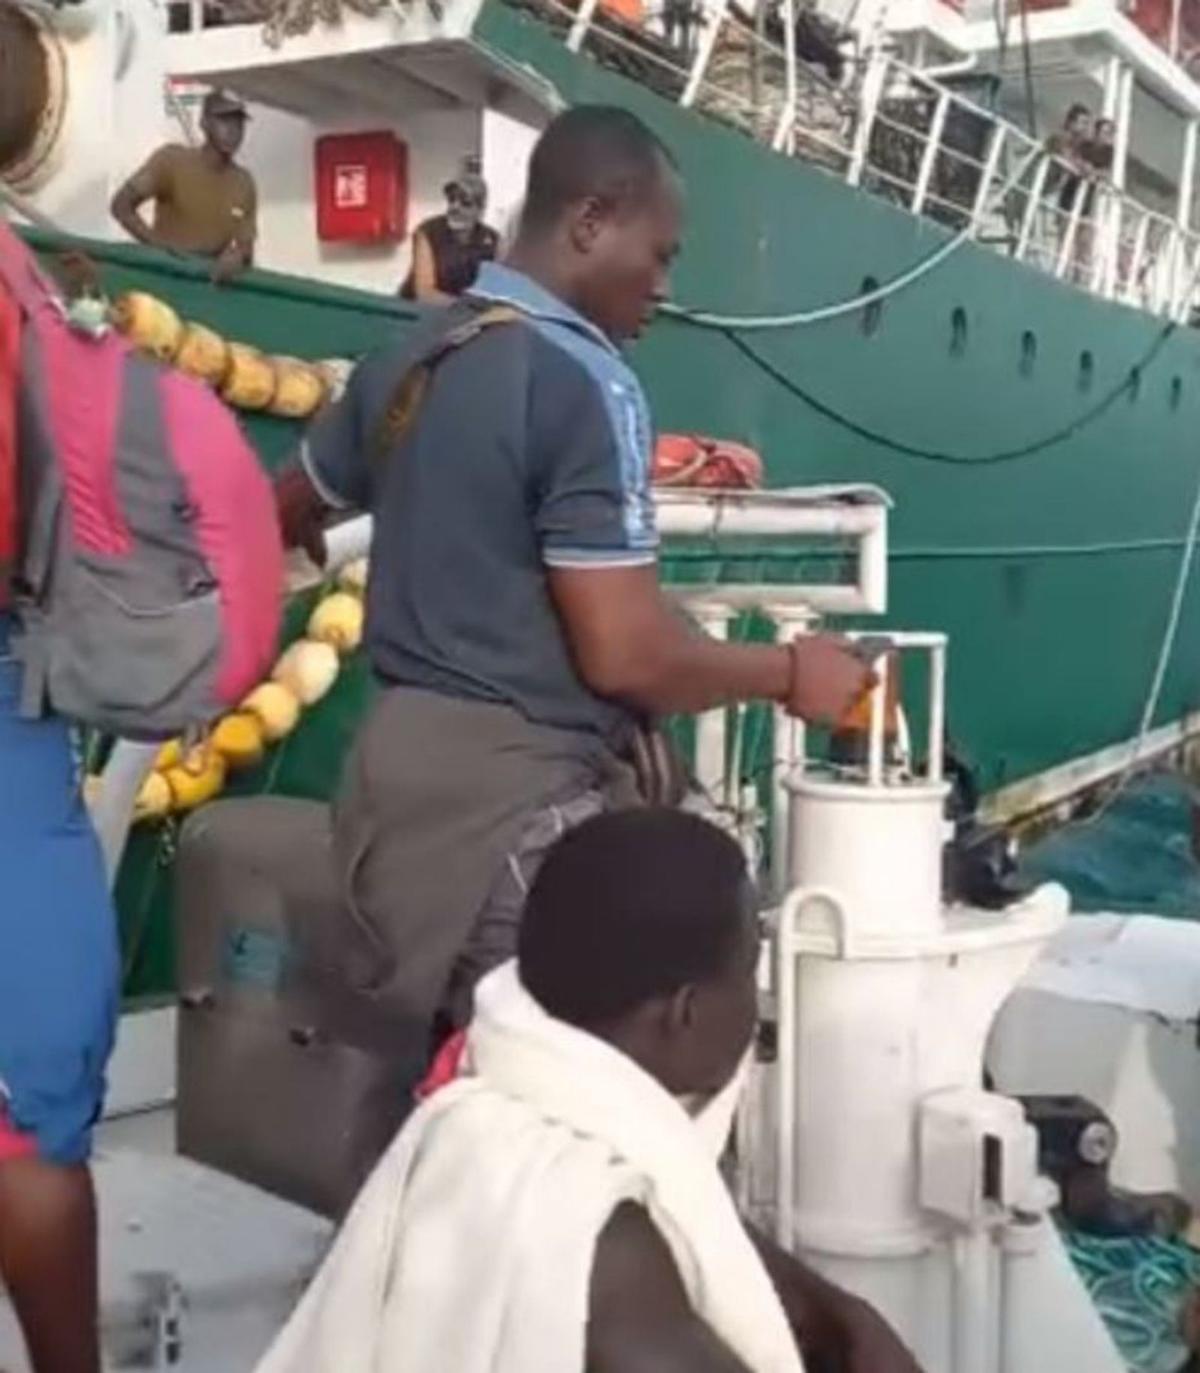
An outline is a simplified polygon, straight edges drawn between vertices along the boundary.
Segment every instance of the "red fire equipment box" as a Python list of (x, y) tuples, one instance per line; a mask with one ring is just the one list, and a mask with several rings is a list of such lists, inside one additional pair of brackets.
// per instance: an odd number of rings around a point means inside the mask
[(363, 133), (320, 136), (315, 145), (318, 238), (323, 241), (369, 243), (402, 239), (407, 233), (408, 192), (408, 166), (407, 145), (390, 132)]

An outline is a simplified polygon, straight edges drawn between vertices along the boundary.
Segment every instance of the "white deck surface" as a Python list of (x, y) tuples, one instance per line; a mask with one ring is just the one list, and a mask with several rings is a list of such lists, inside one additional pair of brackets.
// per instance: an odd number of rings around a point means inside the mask
[[(101, 1279), (106, 1370), (175, 1369), (182, 1373), (249, 1373), (290, 1310), (328, 1243), (331, 1227), (324, 1220), (173, 1154), (173, 1113), (158, 1111), (105, 1123), (99, 1133), (95, 1168), (101, 1215)], [(171, 1359), (167, 1338), (158, 1338), (151, 1313), (158, 1294), (175, 1284), (182, 1297), (177, 1358)], [(12, 1312), (0, 1293), (0, 1370), (4, 1373), (28, 1373)]]

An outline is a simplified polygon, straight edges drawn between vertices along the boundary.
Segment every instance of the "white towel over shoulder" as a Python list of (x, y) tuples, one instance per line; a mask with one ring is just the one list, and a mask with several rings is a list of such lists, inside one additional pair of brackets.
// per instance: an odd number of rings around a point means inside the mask
[(783, 1310), (721, 1178), (715, 1161), (732, 1122), (733, 1090), (694, 1119), (635, 1063), (598, 1039), (547, 1016), (521, 986), (512, 963), (490, 974), (479, 987), (468, 1047), (470, 1074), (440, 1091), (413, 1114), (362, 1192), (325, 1264), (257, 1373), (583, 1373), (590, 1276), (597, 1238), (616, 1206), (627, 1198), (643, 1203), (671, 1250), (694, 1309), (755, 1373), (803, 1373)]

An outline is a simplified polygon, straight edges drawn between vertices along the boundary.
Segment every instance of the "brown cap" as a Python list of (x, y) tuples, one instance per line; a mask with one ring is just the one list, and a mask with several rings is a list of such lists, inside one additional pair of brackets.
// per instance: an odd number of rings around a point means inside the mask
[(202, 106), (203, 117), (239, 117), (245, 119), (250, 118), (245, 104), (236, 96), (223, 90), (211, 90), (206, 94)]

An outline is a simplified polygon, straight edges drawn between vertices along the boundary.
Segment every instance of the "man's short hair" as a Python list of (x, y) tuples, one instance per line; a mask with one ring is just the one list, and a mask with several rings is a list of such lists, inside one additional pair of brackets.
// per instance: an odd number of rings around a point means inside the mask
[(522, 982), (547, 1013), (584, 1029), (609, 1024), (649, 1000), (722, 976), (741, 947), (752, 897), (744, 854), (734, 841), (708, 821), (682, 811), (648, 808), (607, 813), (588, 821), (559, 840), (546, 859), (530, 891), (519, 936), (518, 961)]
[(676, 166), (670, 151), (642, 121), (624, 108), (601, 106), (577, 106), (557, 116), (543, 132), (531, 156), (526, 197), (521, 218), (522, 230), (537, 232), (553, 227), (570, 206), (592, 197), (607, 204), (636, 203), (650, 193), (666, 169)]

